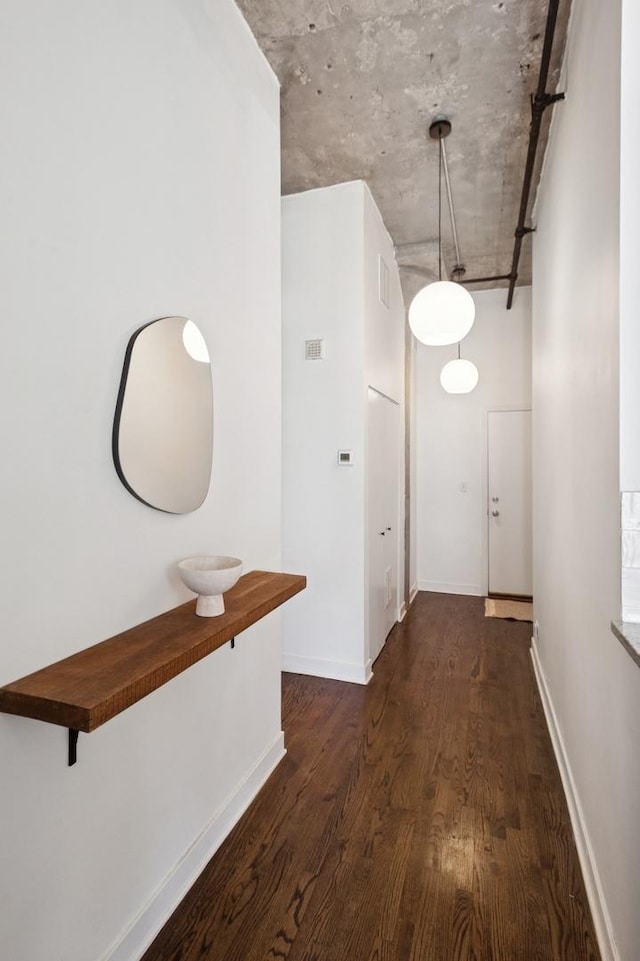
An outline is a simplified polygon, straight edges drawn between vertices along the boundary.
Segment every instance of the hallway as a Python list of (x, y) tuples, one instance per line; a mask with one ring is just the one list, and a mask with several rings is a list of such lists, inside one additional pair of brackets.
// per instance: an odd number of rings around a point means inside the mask
[(562, 790), (528, 656), (531, 625), (484, 618), (482, 598), (421, 593), (387, 642), (368, 687), (296, 675), (283, 676), (283, 720), (288, 754), (144, 957), (144, 961), (260, 961), (282, 957), (294, 961), (599, 961), (598, 953)]

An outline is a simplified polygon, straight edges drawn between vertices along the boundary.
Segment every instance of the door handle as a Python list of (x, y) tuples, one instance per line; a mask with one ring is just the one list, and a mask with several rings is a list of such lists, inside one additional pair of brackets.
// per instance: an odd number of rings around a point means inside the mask
[(498, 510), (495, 509), (491, 511), (492, 516), (494, 517), (498, 517), (500, 513)]

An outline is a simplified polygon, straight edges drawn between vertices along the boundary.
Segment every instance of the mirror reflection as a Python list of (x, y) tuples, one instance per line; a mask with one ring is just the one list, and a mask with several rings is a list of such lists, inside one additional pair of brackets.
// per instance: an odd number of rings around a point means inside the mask
[(125, 487), (138, 499), (149, 506), (169, 513), (188, 513), (200, 507), (207, 495), (211, 476), (213, 441), (213, 398), (211, 369), (207, 347), (201, 332), (193, 322), (184, 317), (165, 317), (147, 324), (133, 335), (127, 348), (113, 428), (113, 454), (116, 470)]

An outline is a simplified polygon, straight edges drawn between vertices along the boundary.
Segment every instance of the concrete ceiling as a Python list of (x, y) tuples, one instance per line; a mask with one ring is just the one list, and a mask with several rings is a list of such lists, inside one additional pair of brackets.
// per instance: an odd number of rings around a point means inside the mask
[[(398, 251), (406, 297), (423, 285), (425, 273), (437, 276), (438, 206), (438, 144), (428, 137), (428, 126), (436, 114), (447, 114), (454, 126), (447, 147), (461, 253), (468, 277), (504, 274), (510, 270), (530, 124), (530, 98), (536, 88), (547, 12), (547, 0), (257, 0), (236, 0), (282, 85), (282, 185), (285, 194), (357, 179), (367, 181)], [(555, 90), (566, 32), (570, 0), (561, 1), (548, 90)], [(443, 210), (443, 248), (447, 270), (454, 262), (446, 201)], [(525, 239), (518, 283), (530, 283), (530, 241)], [(546, 111), (532, 196), (535, 191), (551, 113)]]

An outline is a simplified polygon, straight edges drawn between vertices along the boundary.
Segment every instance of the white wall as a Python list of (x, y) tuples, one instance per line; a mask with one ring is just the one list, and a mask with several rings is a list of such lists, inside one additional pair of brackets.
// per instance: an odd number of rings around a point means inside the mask
[[(531, 288), (517, 288), (511, 311), (506, 311), (506, 291), (498, 289), (473, 293), (476, 306), (476, 321), (471, 331), (461, 344), (461, 356), (474, 362), (479, 370), (479, 385), (468, 395), (449, 395), (442, 389), (439, 378), (442, 366), (457, 356), (457, 345), (435, 348), (417, 344), (416, 377), (416, 449), (417, 575), (419, 589), (466, 594), (485, 594), (487, 590), (487, 522), (486, 505), (487, 439), (487, 412), (492, 409), (518, 409), (531, 407)], [(467, 492), (460, 491), (463, 484), (467, 484)]]
[[(363, 190), (360, 181), (282, 198), (283, 263), (283, 562), (285, 569), (304, 572), (309, 580), (303, 603), (283, 613), (283, 651), (285, 668), (306, 671), (317, 661), (317, 672), (333, 671), (362, 680), (364, 676), (364, 570), (363, 566), (365, 463), (364, 432), (365, 412), (360, 385), (364, 350), (363, 299)], [(319, 338), (325, 341), (325, 360), (305, 361), (305, 340)], [(337, 450), (352, 449), (354, 460), (352, 467), (337, 466)]]
[(406, 395), (406, 399), (408, 407), (409, 447), (409, 503), (408, 507), (409, 521), (408, 527), (409, 535), (408, 592), (409, 603), (413, 600), (418, 590), (417, 555), (417, 505), (418, 501), (417, 490), (417, 422), (418, 418), (417, 403), (417, 354), (418, 342), (412, 337), (407, 325), (405, 332), (407, 346), (405, 372), (409, 379), (409, 388)]
[[(363, 682), (370, 676), (366, 654), (366, 384), (402, 396), (403, 306), (393, 248), (364, 182), (358, 181), (283, 198), (283, 561), (285, 568), (307, 573), (309, 585), (301, 602), (283, 613), (283, 662), (285, 669)], [(390, 274), (391, 311), (377, 306), (379, 252), (386, 257)], [(324, 339), (325, 360), (305, 361), (305, 340)], [(337, 466), (338, 449), (352, 449), (354, 461), (351, 467)]]
[(638, 374), (638, 359), (640, 355), (640, 292), (638, 286), (638, 224), (640, 220), (640, 179), (637, 174), (640, 164), (640, 60), (637, 49), (637, 40), (640, 35), (640, 5), (634, 0), (623, 0), (622, 7), (620, 165), (620, 428), (621, 490), (640, 492), (640, 378)]
[(534, 600), (539, 636), (534, 655), (573, 815), (574, 828), (605, 960), (636, 961), (640, 944), (638, 893), (640, 889), (640, 754), (640, 671), (611, 633), (609, 623), (620, 614), (618, 303), (619, 281), (620, 4), (585, 0), (574, 7), (561, 90), (566, 90), (567, 101), (554, 108), (552, 132), (538, 205), (537, 232), (533, 235), (534, 479)]
[[(370, 386), (398, 404), (397, 418), (396, 455), (398, 469), (396, 517), (404, 520), (405, 504), (405, 439), (404, 435), (405, 401), (404, 391), (405, 363), (405, 310), (399, 270), (397, 266), (394, 245), (367, 184), (363, 184), (364, 194), (364, 329), (365, 345), (364, 370), (364, 403), (369, 406), (366, 392)], [(399, 522), (392, 533), (396, 557), (396, 617), (400, 616), (405, 594), (404, 523)], [(381, 298), (380, 264), (381, 258), (387, 270), (388, 300), (386, 305)], [(365, 580), (369, 579), (368, 565), (365, 564)]]
[[(399, 404), (403, 404), (404, 376), (404, 308), (399, 271), (396, 264), (394, 247), (375, 202), (366, 184), (362, 184), (364, 227), (364, 299), (365, 353), (364, 364), (365, 386), (371, 386)], [(379, 275), (379, 261), (381, 257), (387, 266), (389, 291), (388, 306), (383, 303), (380, 296)]]
[[(0, 265), (5, 337), (0, 359), (3, 524), (1, 684), (108, 637), (188, 599), (173, 569), (177, 558), (199, 552), (233, 553), (252, 568), (280, 569), (279, 87), (231, 0), (145, 0), (126, 2), (11, 0), (3, 5), (0, 35), (0, 124), (3, 134), (2, 220)], [(233, 654), (227, 646), (79, 742), (79, 763), (67, 768), (65, 729), (0, 714), (1, 811), (0, 956), (15, 961), (95, 961), (106, 957), (168, 878), (170, 884), (116, 957), (132, 961), (153, 927), (161, 923), (202, 859), (217, 842), (282, 752), (279, 694), (279, 618), (276, 613), (241, 636)], [(198, 513), (182, 516), (163, 515), (140, 504), (120, 484), (111, 460), (111, 428), (125, 348), (132, 331), (150, 319), (175, 313), (191, 317), (204, 332), (212, 356), (215, 398), (214, 467), (210, 496)]]
[[(624, 505), (622, 511), (622, 581), (621, 586), (622, 620), (640, 622), (640, 534), (637, 517), (637, 506), (640, 502), (640, 379), (638, 375), (640, 352), (640, 295), (637, 279), (638, 244), (637, 227), (640, 216), (640, 182), (638, 175), (640, 160), (640, 61), (637, 55), (637, 39), (640, 34), (640, 6), (632, 0), (622, 2), (620, 165), (620, 485)], [(636, 507), (629, 517), (629, 508), (632, 504)]]

